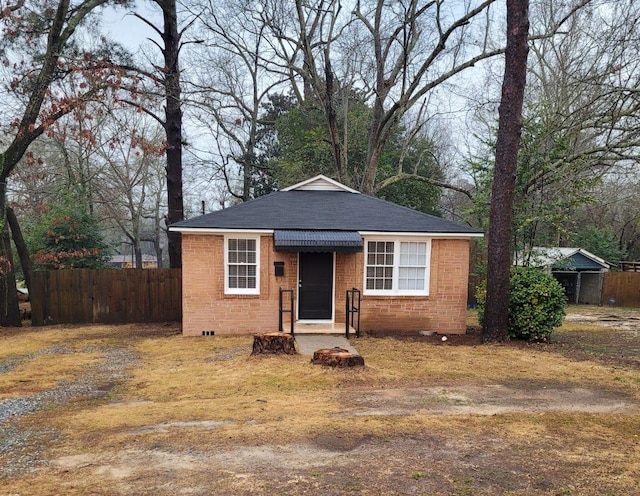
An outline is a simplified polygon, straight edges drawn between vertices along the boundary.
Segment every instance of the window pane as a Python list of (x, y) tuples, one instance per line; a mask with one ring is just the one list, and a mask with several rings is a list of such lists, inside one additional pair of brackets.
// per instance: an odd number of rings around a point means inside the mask
[(426, 243), (422, 242), (402, 242), (400, 246), (400, 252), (401, 254), (399, 264), (403, 266), (411, 265), (416, 266), (427, 266), (426, 253)]
[(408, 268), (399, 268), (399, 281), (398, 288), (401, 290), (423, 290), (425, 287), (425, 268), (412, 267)]
[(237, 249), (237, 240), (233, 239), (229, 239), (228, 241), (229, 251), (236, 251)]

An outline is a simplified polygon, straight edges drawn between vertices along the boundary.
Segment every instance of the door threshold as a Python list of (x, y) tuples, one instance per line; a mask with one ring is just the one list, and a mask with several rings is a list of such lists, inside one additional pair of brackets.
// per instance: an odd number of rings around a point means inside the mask
[(296, 321), (295, 323), (294, 330), (295, 334), (345, 334), (345, 328), (344, 324), (339, 324), (329, 321), (322, 322), (318, 321), (313, 322), (307, 321)]

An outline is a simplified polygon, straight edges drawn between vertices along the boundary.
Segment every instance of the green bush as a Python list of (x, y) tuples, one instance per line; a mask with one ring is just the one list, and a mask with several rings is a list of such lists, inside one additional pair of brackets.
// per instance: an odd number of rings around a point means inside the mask
[[(511, 274), (509, 302), (509, 316), (508, 331), (511, 338), (535, 341), (546, 340), (555, 327), (559, 327), (565, 314), (566, 297), (563, 288), (553, 276), (537, 268), (527, 267), (513, 267)], [(483, 285), (477, 292), (478, 308), (478, 316), (480, 323), (483, 323), (486, 289)]]

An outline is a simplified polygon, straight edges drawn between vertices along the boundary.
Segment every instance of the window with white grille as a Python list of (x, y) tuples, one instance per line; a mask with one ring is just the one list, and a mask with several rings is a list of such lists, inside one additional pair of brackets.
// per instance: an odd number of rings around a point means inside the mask
[(225, 292), (228, 294), (259, 294), (259, 238), (226, 238), (225, 263)]
[(429, 240), (366, 240), (364, 294), (397, 295), (427, 295), (429, 287), (429, 265), (431, 244)]

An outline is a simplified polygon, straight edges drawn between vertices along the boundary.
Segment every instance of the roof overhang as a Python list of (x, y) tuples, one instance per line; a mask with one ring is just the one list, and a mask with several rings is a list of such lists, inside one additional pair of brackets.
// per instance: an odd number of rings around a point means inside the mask
[(248, 228), (244, 229), (228, 228), (212, 228), (192, 227), (170, 226), (168, 231), (174, 232), (178, 232), (186, 234), (224, 234), (231, 233), (254, 234), (272, 234), (274, 229), (256, 229)]
[(427, 237), (436, 239), (439, 238), (467, 239), (484, 237), (484, 232), (467, 232), (469, 233), (461, 232), (421, 232), (381, 231), (358, 231), (363, 236), (376, 236), (380, 237), (384, 236), (403, 237)]
[(291, 252), (337, 252), (350, 253), (361, 252), (363, 249), (363, 241), (361, 235), (356, 231), (333, 231), (311, 230), (274, 230), (274, 247), (276, 251)]

